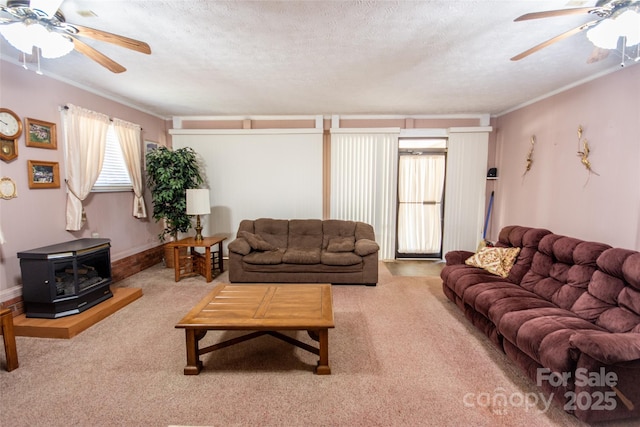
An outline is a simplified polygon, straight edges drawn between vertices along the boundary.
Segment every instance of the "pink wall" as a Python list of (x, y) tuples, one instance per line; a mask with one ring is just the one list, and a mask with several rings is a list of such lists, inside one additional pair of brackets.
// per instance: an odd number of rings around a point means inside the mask
[[(496, 198), (491, 238), (495, 239), (502, 226), (513, 224), (547, 228), (556, 233), (640, 251), (640, 86), (640, 66), (632, 66), (604, 76), (500, 117), (496, 121), (496, 159), (500, 177), (495, 183)], [(577, 128), (583, 126), (583, 139), (587, 140), (591, 149), (590, 159), (594, 171), (600, 175), (588, 175), (577, 154), (578, 144)], [(536, 135), (536, 141), (531, 171), (523, 176), (531, 135)]]
[[(0, 226), (7, 242), (0, 246), (0, 302), (16, 296), (5, 290), (19, 285), (21, 276), (17, 252), (43, 246), (91, 236), (96, 232), (102, 237), (111, 239), (111, 254), (113, 261), (158, 245), (157, 235), (161, 229), (153, 219), (140, 220), (132, 216), (132, 193), (95, 193), (89, 196), (85, 202), (88, 220), (81, 231), (71, 232), (65, 231), (66, 190), (64, 184), (64, 165), (63, 136), (59, 107), (69, 103), (139, 124), (143, 127), (143, 138), (161, 143), (166, 141), (166, 123), (163, 119), (150, 115), (45, 76), (41, 76), (4, 61), (0, 61), (0, 106), (13, 110), (24, 121), (26, 117), (57, 123), (58, 150), (25, 147), (24, 131), (19, 140), (18, 158), (8, 163), (0, 161), (0, 176), (8, 176), (17, 182), (18, 197), (10, 200), (0, 200)], [(27, 160), (39, 160), (60, 162), (61, 187), (57, 189), (29, 189), (27, 178)], [(152, 211), (150, 196), (147, 191), (145, 201), (149, 216)]]

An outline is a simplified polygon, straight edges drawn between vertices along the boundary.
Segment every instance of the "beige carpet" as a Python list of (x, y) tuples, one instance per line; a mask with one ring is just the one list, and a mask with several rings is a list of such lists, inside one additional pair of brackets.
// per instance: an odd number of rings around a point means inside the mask
[(385, 261), (384, 264), (391, 274), (395, 276), (439, 276), (440, 273), (445, 264), (442, 260), (396, 260), (394, 261)]
[[(537, 396), (538, 390), (482, 334), (475, 330), (442, 294), (439, 277), (393, 276), (381, 261), (379, 286), (333, 286), (336, 329), (329, 330), (331, 376), (313, 375), (317, 356), (267, 336), (202, 356), (205, 366), (199, 376), (183, 376), (186, 359), (183, 330), (174, 329), (175, 324), (218, 282), (227, 280), (227, 272), (208, 284), (198, 276), (174, 283), (172, 271), (159, 265), (122, 281), (117, 285), (143, 288), (144, 296), (70, 340), (17, 337), (20, 367), (12, 372), (0, 372), (0, 425), (5, 426), (164, 426), (172, 425), (211, 426), (406, 426), (428, 425), (447, 426), (574, 426), (583, 424), (554, 406), (545, 412), (542, 404), (527, 408), (521, 399)], [(232, 334), (212, 331), (204, 339), (205, 346)], [(511, 403), (500, 405), (493, 397), (507, 395)], [(307, 333), (291, 333), (304, 340)]]

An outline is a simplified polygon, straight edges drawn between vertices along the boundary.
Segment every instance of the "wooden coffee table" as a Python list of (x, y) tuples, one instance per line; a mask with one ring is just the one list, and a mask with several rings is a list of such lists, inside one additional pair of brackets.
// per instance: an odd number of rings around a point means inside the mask
[[(198, 356), (267, 334), (320, 356), (315, 372), (320, 375), (326, 375), (331, 373), (328, 361), (328, 328), (334, 328), (331, 284), (252, 284), (240, 285), (220, 284), (189, 312), (175, 327), (185, 329), (186, 339), (187, 365), (184, 369), (184, 375), (198, 375), (203, 366)], [(255, 332), (200, 349), (198, 343), (209, 330), (243, 330)], [(277, 332), (282, 330), (306, 330), (311, 338), (318, 342), (318, 348)]]

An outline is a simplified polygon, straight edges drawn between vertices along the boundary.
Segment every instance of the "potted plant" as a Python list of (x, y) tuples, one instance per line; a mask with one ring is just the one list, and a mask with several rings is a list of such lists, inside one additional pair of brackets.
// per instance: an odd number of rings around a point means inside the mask
[[(172, 150), (165, 147), (160, 147), (146, 154), (147, 184), (151, 192), (153, 207), (153, 218), (157, 221), (164, 220), (164, 229), (157, 237), (163, 242), (168, 234), (173, 240), (177, 239), (178, 232), (187, 232), (191, 227), (191, 218), (186, 213), (186, 189), (191, 188), (197, 188), (203, 181), (196, 153), (192, 148), (188, 147)], [(168, 267), (173, 267), (172, 250), (165, 250), (165, 260)]]

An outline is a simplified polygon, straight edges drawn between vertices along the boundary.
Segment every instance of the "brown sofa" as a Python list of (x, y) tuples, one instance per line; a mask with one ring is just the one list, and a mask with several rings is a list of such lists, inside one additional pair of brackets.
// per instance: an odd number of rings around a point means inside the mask
[(230, 282), (306, 283), (363, 284), (375, 286), (378, 280), (378, 255), (379, 247), (375, 241), (375, 235), (372, 226), (361, 222), (338, 220), (300, 219), (280, 219), (263, 218), (255, 220), (243, 220), (240, 224), (235, 240), (229, 243), (229, 278)]
[(583, 421), (592, 422), (640, 417), (640, 253), (554, 234), (547, 230), (515, 226), (502, 229), (496, 247), (521, 247), (515, 264), (504, 278), (464, 263), (474, 253), (463, 251), (453, 251), (445, 254), (446, 264), (441, 273), (444, 294), (461, 309), (470, 322), (482, 331), (540, 387), (547, 400), (551, 398), (565, 410)]

